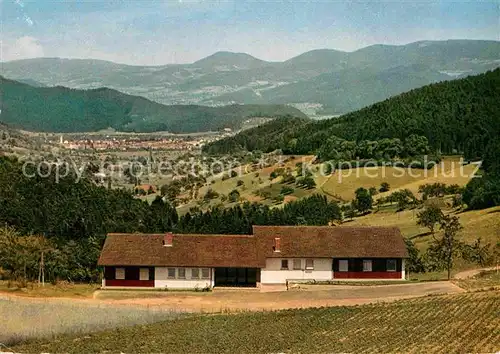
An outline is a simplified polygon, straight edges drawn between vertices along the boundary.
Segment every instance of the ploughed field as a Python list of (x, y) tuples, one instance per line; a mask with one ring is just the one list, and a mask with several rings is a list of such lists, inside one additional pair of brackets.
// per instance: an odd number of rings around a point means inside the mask
[(495, 352), (500, 350), (500, 291), (485, 291), (481, 292), (432, 296), (390, 303), (347, 307), (286, 310), (273, 312), (249, 313), (218, 315), (202, 315), (172, 320), (167, 322), (123, 328), (85, 335), (69, 335), (60, 337), (55, 340), (41, 340), (13, 347), (16, 352), (66, 352), (71, 353), (94, 352), (123, 352), (210, 353), (277, 353), (300, 352), (316, 353), (335, 352), (431, 352), (443, 353), (466, 352)]

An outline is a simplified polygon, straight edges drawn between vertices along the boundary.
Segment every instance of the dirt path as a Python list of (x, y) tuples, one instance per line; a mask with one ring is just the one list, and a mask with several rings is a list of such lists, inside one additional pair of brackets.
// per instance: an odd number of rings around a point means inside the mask
[(455, 274), (453, 277), (455, 279), (465, 279), (473, 277), (479, 274), (484, 271), (496, 270), (496, 267), (490, 267), (488, 268), (474, 269), (460, 272)]
[(330, 306), (347, 306), (381, 302), (387, 302), (436, 294), (460, 293), (464, 290), (450, 282), (431, 282), (411, 284), (382, 285), (378, 286), (342, 286), (336, 285), (330, 286), (310, 285), (298, 290), (265, 293), (259, 292), (216, 291), (202, 296), (195, 294), (179, 294), (171, 293), (161, 297), (147, 298), (132, 298), (113, 300), (117, 304), (123, 304), (154, 307), (164, 309), (168, 308), (187, 311), (217, 312), (222, 310), (243, 311), (255, 311)]
[(124, 292), (102, 291), (96, 292), (95, 298), (83, 299), (61, 298), (30, 298), (12, 295), (0, 295), (2, 297), (21, 302), (35, 302), (69, 304), (84, 306), (111, 307), (145, 307), (149, 309), (163, 311), (200, 312), (243, 311), (264, 311), (284, 309), (331, 306), (348, 306), (382, 302), (387, 302), (436, 294), (449, 294), (465, 291), (451, 282), (443, 281), (421, 283), (388, 285), (366, 286), (332, 285), (328, 286), (320, 285), (308, 285), (296, 290), (271, 292), (223, 290), (218, 290), (211, 293), (179, 292)]

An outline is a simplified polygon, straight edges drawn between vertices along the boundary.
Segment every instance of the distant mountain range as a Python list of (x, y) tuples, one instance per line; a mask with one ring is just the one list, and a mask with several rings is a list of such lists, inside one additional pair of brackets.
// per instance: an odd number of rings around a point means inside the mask
[(351, 52), (345, 52), (327, 49), (313, 50), (283, 62), (267, 62), (243, 53), (219, 52), (191, 64), (155, 66), (132, 66), (97, 60), (46, 58), (21, 60), (2, 63), (0, 74), (11, 79), (31, 80), (38, 85), (54, 86), (59, 85), (81, 89), (108, 87), (133, 95), (138, 95), (163, 104), (199, 104), (213, 106), (232, 104), (295, 104), (303, 109), (310, 107), (322, 107), (318, 113), (337, 114), (349, 112), (401, 93), (430, 83), (478, 74), (500, 66), (500, 41), (449, 40), (445, 41), (422, 41), (400, 46), (388, 45), (374, 45)]
[(82, 90), (63, 87), (37, 87), (0, 77), (1, 120), (13, 128), (35, 131), (56, 132), (91, 132), (111, 128), (120, 131), (142, 132), (165, 131), (176, 133), (187, 133), (207, 131), (215, 131), (225, 128), (239, 129), (246, 120), (255, 117), (273, 117), (289, 115), (300, 117), (306, 117), (301, 111), (293, 107), (284, 105), (230, 105), (222, 107), (212, 107), (192, 105), (163, 105), (149, 100), (143, 97), (128, 95), (112, 89), (105, 88)]

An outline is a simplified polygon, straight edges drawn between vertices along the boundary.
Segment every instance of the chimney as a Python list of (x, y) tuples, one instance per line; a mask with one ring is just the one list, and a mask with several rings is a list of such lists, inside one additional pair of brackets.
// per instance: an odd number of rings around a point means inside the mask
[(163, 246), (166, 247), (172, 247), (173, 243), (173, 233), (169, 232), (164, 235)]
[(275, 238), (274, 242), (273, 251), (276, 252), (280, 252), (280, 238)]

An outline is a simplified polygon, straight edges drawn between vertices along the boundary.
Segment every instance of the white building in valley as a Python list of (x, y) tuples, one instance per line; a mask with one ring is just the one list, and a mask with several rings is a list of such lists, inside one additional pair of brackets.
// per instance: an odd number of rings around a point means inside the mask
[(104, 267), (103, 288), (122, 287), (134, 287), (180, 289), (209, 288), (220, 286), (258, 287), (262, 284), (283, 284), (288, 281), (309, 280), (320, 281), (338, 279), (404, 279), (407, 250), (399, 229), (390, 227), (253, 226), (253, 235), (149, 234), (108, 234), (98, 264)]

